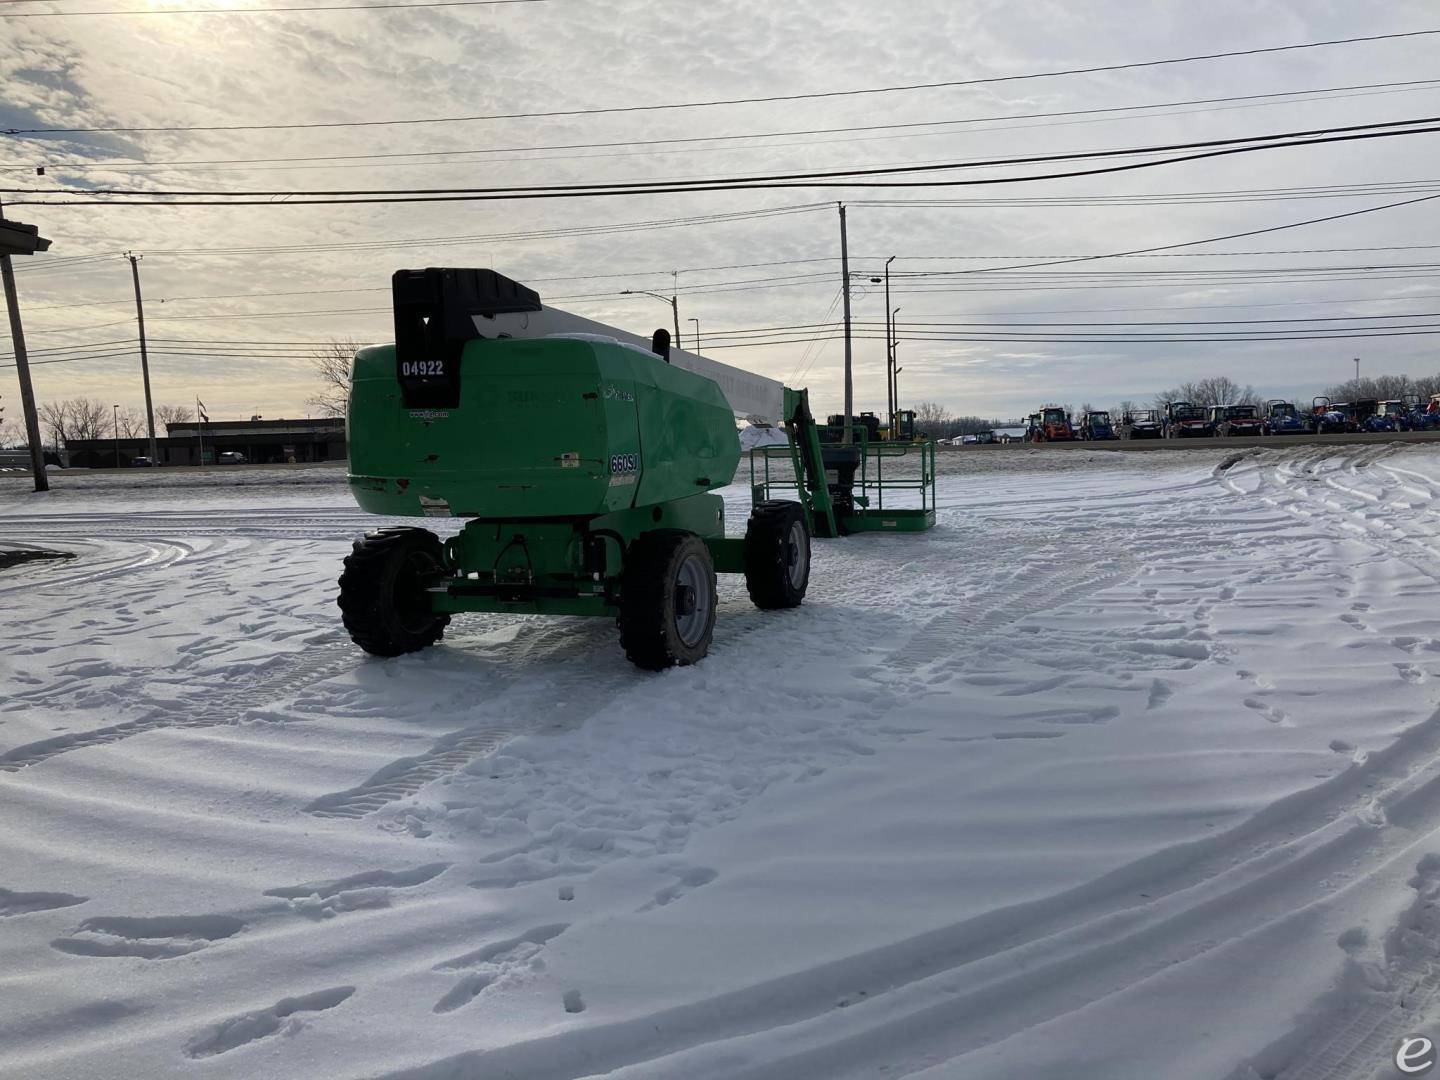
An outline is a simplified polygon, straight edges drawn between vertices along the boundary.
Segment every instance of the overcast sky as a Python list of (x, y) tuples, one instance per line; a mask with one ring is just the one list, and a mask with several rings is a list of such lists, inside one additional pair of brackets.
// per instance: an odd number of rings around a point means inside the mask
[[(1437, 310), (1440, 201), (1189, 250), (1189, 257), (1108, 260), (1045, 272), (913, 278), (918, 271), (965, 270), (1038, 256), (1098, 254), (1222, 235), (1395, 201), (1404, 194), (1342, 192), (1342, 197), (1064, 205), (1077, 198), (1414, 182), (1416, 194), (1440, 190), (1440, 134), (1247, 154), (1104, 177), (965, 189), (743, 191), (596, 199), (344, 207), (15, 207), (55, 242), (50, 254), (17, 261), (29, 343), (36, 359), (126, 348), (135, 334), (127, 249), (140, 253), (146, 304), (156, 402), (206, 401), (213, 418), (301, 416), (315, 385), (301, 346), (188, 345), (184, 342), (389, 341), (388, 278), (400, 266), (489, 266), (534, 287), (558, 306), (643, 333), (671, 321), (661, 302), (623, 289), (668, 291), (677, 268), (685, 345), (699, 319), (703, 351), (732, 331), (822, 323), (839, 317), (837, 198), (848, 202), (853, 270), (875, 274), (892, 254), (904, 403), (936, 399), (957, 413), (1013, 417), (1048, 401), (1113, 405), (1191, 378), (1222, 374), (1276, 396), (1308, 397), (1354, 371), (1432, 374), (1440, 369), (1433, 335), (1252, 343), (1114, 344), (904, 341), (916, 323), (1297, 319), (1303, 328), (1340, 316), (1413, 315)], [(0, 128), (316, 123), (561, 110), (840, 90), (1016, 74), (1440, 27), (1434, 2), (1007, 0), (671, 2), (551, 0), (541, 3), (396, 11), (5, 19), (0, 48)], [(865, 125), (926, 124), (1440, 78), (1440, 37), (1420, 37), (1098, 74), (807, 101), (577, 117), (328, 129), (3, 138), (3, 187), (277, 189), (484, 186), (732, 175), (1054, 153), (1245, 136), (1440, 115), (1440, 85), (1093, 115), (716, 142), (705, 138)], [(823, 412), (839, 406), (842, 346), (793, 343), (713, 351), (714, 357), (811, 388)], [(138, 352), (35, 366), (40, 399), (85, 395), (134, 406), (141, 401)], [(883, 341), (868, 336), (856, 342), (856, 408), (884, 408)], [(580, 235), (573, 229), (829, 203), (767, 217)], [(19, 12), (146, 7), (143, 0), (29, 0)], [(864, 281), (853, 301), (856, 320), (883, 320), (883, 293)], [(305, 163), (276, 158), (479, 151), (475, 154)], [(194, 162), (264, 158), (266, 163), (76, 168), (85, 162)], [(221, 0), (220, 7), (275, 5), (296, 0)], [(0, 392), (13, 404), (14, 369), (2, 370)], [(113, 256), (69, 265), (61, 257), (107, 253)], [(1275, 270), (1322, 267), (1306, 279)], [(532, 150), (581, 143), (615, 147)]]

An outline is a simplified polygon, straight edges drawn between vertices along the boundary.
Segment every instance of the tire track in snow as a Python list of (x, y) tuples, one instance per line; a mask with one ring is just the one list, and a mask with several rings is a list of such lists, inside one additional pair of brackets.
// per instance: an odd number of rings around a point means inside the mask
[[(1402, 734), (1395, 743), (1328, 781), (1280, 800), (1225, 833), (1158, 852), (1064, 893), (990, 912), (896, 943), (676, 1009), (546, 1041), (462, 1055), (392, 1076), (426, 1080), (517, 1070), (532, 1078), (573, 1078), (637, 1064), (662, 1065), (664, 1075), (686, 1075), (683, 1053), (737, 1039), (835, 1017), (837, 1001), (847, 1002), (840, 1038), (820, 1041), (815, 1050), (732, 1075), (775, 1080), (846, 1075), (867, 1064), (895, 1064), (895, 1047), (905, 1046), (932, 1063), (968, 1052), (1136, 985), (1152, 975), (1237, 941), (1264, 924), (1289, 918), (1429, 841), (1440, 824), (1440, 712)], [(959, 994), (946, 981), (963, 970), (968, 988)], [(866, 1028), (866, 1010), (885, 1018)], [(785, 1036), (787, 1046), (804, 1043), (799, 1033)]]
[(16, 772), (71, 751), (108, 744), (156, 730), (179, 728), (202, 728), (232, 724), (243, 718), (248, 711), (289, 696), (309, 685), (348, 671), (361, 662), (355, 646), (346, 640), (327, 642), (309, 647), (303, 652), (292, 654), (273, 670), (240, 687), (215, 689), (208, 692), (204, 712), (189, 717), (177, 716), (172, 706), (157, 709), (137, 719), (81, 732), (71, 732), (16, 747), (0, 755), (0, 772)]
[(957, 646), (956, 630), (962, 628), (979, 632), (993, 630), (1010, 621), (1010, 611), (1030, 611), (1043, 600), (1045, 608), (1056, 609), (1084, 596), (1122, 582), (1138, 572), (1140, 562), (1113, 542), (1103, 542), (1086, 553), (1086, 561), (1075, 561), (1067, 551), (1065, 564), (1057, 565), (1053, 557), (1039, 570), (1028, 566), (1023, 572), (1024, 584), (1014, 592), (995, 586), (946, 610), (921, 625), (901, 647), (886, 655), (883, 667), (908, 674), (955, 654)]

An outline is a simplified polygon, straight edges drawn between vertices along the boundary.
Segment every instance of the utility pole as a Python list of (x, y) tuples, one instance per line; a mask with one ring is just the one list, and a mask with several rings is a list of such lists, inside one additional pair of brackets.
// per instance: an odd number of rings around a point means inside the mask
[(886, 324), (886, 375), (889, 431), (894, 434), (897, 405), (895, 399), (893, 377), (894, 356), (892, 346), (893, 328), (890, 304), (891, 297), (890, 288), (890, 265), (897, 257), (891, 256), (886, 261), (884, 269)]
[(898, 342), (898, 337), (893, 331), (898, 325), (897, 317), (900, 309), (897, 307), (890, 313), (888, 321), (892, 331), (889, 341), (889, 346), (891, 369), (891, 385), (896, 418), (899, 414), (898, 375), (900, 369), (896, 366)]
[(42, 448), (37, 414), (12, 265), (12, 254), (30, 254), (47, 250), (51, 240), (39, 236), (37, 227), (5, 220), (0, 206), (0, 279), (3, 283), (18, 377), (28, 446), (36, 492), (43, 492), (49, 489)]
[(114, 425), (114, 448), (115, 468), (119, 468), (120, 453), (119, 444), (118, 411), (119, 407), (118, 403), (113, 405)]
[(138, 256), (127, 252), (125, 256), (131, 264), (136, 304), (141, 359), (148, 432), (148, 453), (152, 463), (159, 465), (151, 390), (148, 366), (148, 356), (141, 290), (138, 274)]
[(1357, 382), (1360, 380), (1360, 358), (1354, 358), (1355, 370), (1355, 377)]
[(846, 206), (840, 202), (839, 210), (842, 268), (842, 287), (844, 330), (844, 419), (842, 431), (842, 444), (849, 445), (854, 440), (851, 428), (853, 412), (852, 320), (851, 315), (850, 280), (848, 261), (848, 244), (846, 226)]
[(695, 346), (695, 352), (698, 354), (700, 350), (700, 320), (693, 317), (687, 320), (695, 324), (694, 338)]

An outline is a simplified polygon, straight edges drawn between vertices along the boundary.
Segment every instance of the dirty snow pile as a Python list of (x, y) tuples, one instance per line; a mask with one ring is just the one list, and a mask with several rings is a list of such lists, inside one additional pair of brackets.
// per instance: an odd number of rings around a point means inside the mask
[[(342, 635), (333, 582), (352, 537), (380, 523), (353, 507), (337, 469), (61, 476), (48, 497), (0, 480), (0, 546), (72, 550), (74, 560), (23, 563), (0, 575), (0, 1048), (0, 1075), (22, 1077), (726, 1078), (1371, 1078), (1410, 1031), (1440, 1039), (1440, 714), (1440, 454), (1425, 449), (1294, 447), (1227, 457), (1207, 450), (1094, 455), (1060, 451), (943, 456), (938, 529), (816, 543), (810, 598), (794, 612), (758, 612), (739, 581), (725, 577), (712, 655), (697, 667), (649, 676), (625, 664), (610, 620), (458, 616), (440, 648), (387, 662), (364, 658)], [(743, 527), (747, 490), (727, 489), (733, 531)]]

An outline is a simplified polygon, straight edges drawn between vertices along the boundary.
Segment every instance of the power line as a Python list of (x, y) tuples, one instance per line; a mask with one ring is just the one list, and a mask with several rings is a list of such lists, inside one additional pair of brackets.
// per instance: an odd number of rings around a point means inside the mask
[[(273, 207), (393, 203), (472, 202), (581, 198), (793, 188), (858, 188), (964, 187), (1034, 182), (1126, 172), (1257, 151), (1440, 132), (1440, 126), (1407, 127), (1403, 130), (1356, 130), (1427, 123), (1435, 125), (1439, 118), (1327, 129), (1351, 133), (1316, 137), (1263, 136), (1179, 145), (1223, 147), (1174, 157), (1078, 170), (1018, 176), (959, 180), (861, 180), (854, 177), (908, 174), (1042, 162), (1154, 154), (1166, 148), (1136, 148), (1028, 158), (884, 168), (876, 170), (856, 169), (776, 176), (722, 178), (711, 181), (634, 182), (607, 184), (528, 186), (504, 188), (382, 189), (373, 196), (361, 190), (335, 197), (317, 191), (235, 192), (198, 193), (206, 197), (192, 198), (185, 192), (103, 189), (86, 193), (111, 196), (97, 199), (12, 199), (11, 205), (72, 206), (146, 206), (263, 205)], [(57, 193), (38, 189), (0, 188), (0, 192), (53, 195)]]
[[(312, 162), (362, 162), (411, 157), (441, 157), (461, 155), (490, 155), (583, 149), (608, 149), (620, 147), (645, 147), (635, 153), (649, 157), (656, 147), (703, 142), (721, 142), (877, 131), (890, 131), (994, 123), (1010, 120), (1040, 119), (1124, 113), (1197, 105), (1213, 105), (1238, 102), (1287, 103), (1268, 100), (1306, 95), (1330, 95), (1345, 96), (1344, 92), (1399, 88), (1428, 89), (1440, 85), (1440, 80), (1411, 80), (1203, 99), (1148, 104), (946, 120), (818, 128), (739, 134), (661, 139), (626, 140), (592, 143), (574, 143), (521, 147), (256, 158), (202, 159), (167, 161), (122, 160), (48, 164), (53, 170), (76, 171), (226, 165), (307, 163)], [(0, 169), (31, 171), (36, 166), (34, 162), (0, 164)], [(562, 158), (522, 158), (517, 161), (566, 160)], [(693, 152), (713, 152), (714, 147), (697, 147)], [(1030, 124), (1021, 130), (1057, 125)], [(796, 145), (823, 145), (814, 141)], [(943, 131), (918, 134), (949, 134)], [(588, 155), (596, 158), (615, 155)]]
[[(203, 196), (225, 198), (349, 197), (386, 195), (488, 194), (521, 192), (619, 190), (634, 188), (658, 189), (703, 184), (747, 185), (775, 181), (821, 180), (1028, 165), (1103, 158), (1148, 155), (1294, 139), (1306, 139), (1354, 133), (1376, 133), (1389, 128), (1411, 129), (1440, 123), (1440, 115), (1418, 118), (1220, 139), (1050, 154), (919, 164), (902, 164), (813, 171), (688, 179), (628, 181), (620, 182), (460, 188), (227, 190), (223, 189), (154, 189), (100, 188), (86, 189), (86, 194), (124, 197), (135, 196)], [(0, 193), (55, 194), (56, 190), (0, 186)]]
[(413, 3), (390, 3), (298, 6), (286, 7), (135, 9), (120, 9), (79, 11), (71, 10), (36, 12), (12, 12), (0, 10), (0, 18), (13, 19), (85, 16), (166, 15), (266, 13), (380, 10), (392, 10), (410, 8), (435, 8), (489, 6), (515, 4), (544, 3), (550, 0), (419, 0)]
[(1440, 28), (1341, 38), (1144, 61), (1109, 64), (1018, 74), (868, 88), (645, 105), (611, 106), (572, 110), (556, 110), (415, 119), (324, 122), (173, 126), (125, 126), (7, 129), (0, 134), (14, 135), (262, 130), (370, 127), (630, 113), (824, 99), (982, 85), (1167, 66), (1213, 60), (1438, 35)]

